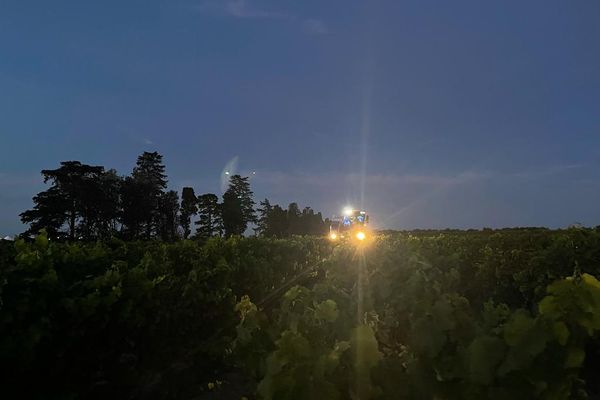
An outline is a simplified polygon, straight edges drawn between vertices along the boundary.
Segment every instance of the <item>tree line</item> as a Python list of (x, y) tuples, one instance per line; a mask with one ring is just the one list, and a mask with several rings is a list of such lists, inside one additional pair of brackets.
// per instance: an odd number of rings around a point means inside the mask
[(272, 205), (268, 199), (261, 201), (257, 209), (248, 178), (237, 175), (230, 176), (228, 188), (220, 199), (216, 194), (208, 193), (197, 195), (192, 187), (183, 187), (180, 197), (178, 192), (167, 188), (168, 182), (162, 155), (157, 152), (145, 152), (139, 156), (131, 174), (127, 176), (119, 176), (116, 170), (84, 164), (78, 161), (63, 161), (57, 169), (41, 171), (45, 183), (50, 183), (50, 187), (33, 197), (34, 207), (20, 214), (22, 222), (30, 226), (25, 235), (37, 234), (43, 228), (51, 238), (93, 240), (116, 236), (127, 240), (144, 239), (157, 239), (171, 241), (183, 238), (204, 238), (219, 236), (242, 235), (252, 226), (255, 234), (270, 237), (285, 237), (293, 235), (320, 235), (327, 231), (329, 222), (309, 207), (301, 210), (297, 203), (291, 203), (286, 210), (277, 204)]

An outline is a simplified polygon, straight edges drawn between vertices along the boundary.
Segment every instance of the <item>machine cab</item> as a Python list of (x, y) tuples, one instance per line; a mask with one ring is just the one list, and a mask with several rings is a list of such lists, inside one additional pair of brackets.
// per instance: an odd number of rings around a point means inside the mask
[(347, 237), (355, 237), (360, 240), (364, 240), (366, 236), (365, 232), (369, 219), (369, 217), (365, 210), (344, 209), (342, 217), (334, 216), (331, 220), (329, 230), (329, 237), (331, 240), (335, 240)]

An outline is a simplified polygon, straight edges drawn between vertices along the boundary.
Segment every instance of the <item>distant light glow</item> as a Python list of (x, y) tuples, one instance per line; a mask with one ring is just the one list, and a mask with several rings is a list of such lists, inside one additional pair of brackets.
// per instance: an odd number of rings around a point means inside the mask
[(365, 233), (361, 231), (360, 231), (356, 233), (356, 238), (361, 241), (363, 241), (366, 237)]
[(239, 157), (235, 156), (227, 162), (223, 167), (220, 174), (220, 185), (221, 193), (225, 193), (229, 186), (231, 177), (238, 173), (238, 167)]
[(350, 206), (343, 208), (343, 215), (346, 216), (351, 216), (353, 212), (353, 211), (352, 207), (348, 207)]
[(336, 240), (337, 238), (337, 234), (333, 232), (331, 234), (330, 232), (329, 238), (332, 240)]

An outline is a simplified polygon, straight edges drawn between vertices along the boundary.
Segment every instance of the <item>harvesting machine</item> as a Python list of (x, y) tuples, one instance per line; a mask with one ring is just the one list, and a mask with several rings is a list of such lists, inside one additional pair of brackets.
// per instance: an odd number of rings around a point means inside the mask
[(349, 207), (344, 209), (342, 216), (333, 216), (330, 222), (329, 233), (328, 238), (333, 241), (345, 239), (355, 239), (359, 241), (363, 241), (367, 238), (369, 217), (365, 210), (356, 210)]

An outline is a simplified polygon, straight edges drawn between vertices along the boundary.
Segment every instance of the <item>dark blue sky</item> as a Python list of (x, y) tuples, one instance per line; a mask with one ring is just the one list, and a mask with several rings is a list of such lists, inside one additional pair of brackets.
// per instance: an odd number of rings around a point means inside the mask
[(52, 1), (0, 0), (0, 234), (21, 232), (18, 213), (31, 206), (31, 197), (43, 188), (39, 170), (56, 167), (61, 160), (76, 160), (115, 168), (122, 174), (130, 173), (138, 153), (156, 150), (164, 155), (172, 189), (192, 185), (198, 193), (220, 192), (221, 174), (227, 163), (238, 156), (238, 172), (257, 171), (251, 182), (258, 197), (285, 204), (294, 200), (332, 215), (348, 202), (368, 209), (376, 226), (400, 228), (539, 226), (560, 227), (576, 222), (600, 225), (600, 1), (548, 1), (326, 1), (318, 0)]

